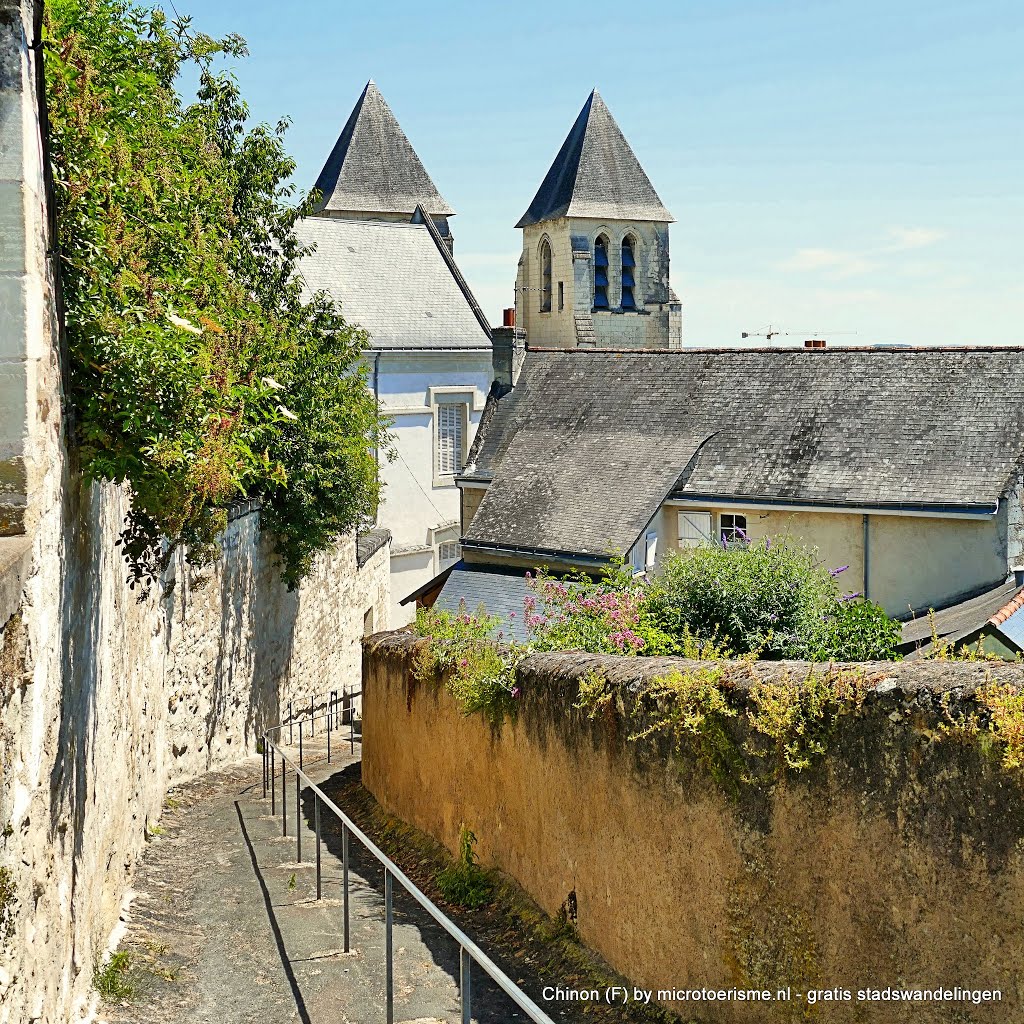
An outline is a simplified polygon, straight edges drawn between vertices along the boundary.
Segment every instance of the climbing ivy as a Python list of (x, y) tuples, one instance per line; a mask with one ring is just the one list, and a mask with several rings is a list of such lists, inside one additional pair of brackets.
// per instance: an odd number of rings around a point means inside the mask
[[(292, 229), (311, 209), (311, 196), (292, 203), (294, 163), (282, 146), (286, 124), (253, 126), (234, 78), (214, 68), (216, 59), (244, 57), (246, 44), (234, 34), (218, 41), (193, 30), (188, 18), (169, 20), (162, 10), (115, 0), (52, 0), (46, 4), (45, 67), (58, 228), (59, 268), (66, 314), (72, 435), (86, 479), (127, 483), (133, 500), (121, 540), (133, 582), (152, 583), (180, 544), (194, 566), (215, 558), (231, 501), (243, 497), (259, 499), (289, 586), (308, 572), (313, 556), (374, 512), (378, 496), (375, 449), (387, 446), (386, 431), (366, 384), (360, 358), (368, 336), (345, 321), (326, 295), (304, 296), (295, 268), (303, 250)], [(199, 82), (194, 96), (185, 101), (175, 86), (185, 79)]]

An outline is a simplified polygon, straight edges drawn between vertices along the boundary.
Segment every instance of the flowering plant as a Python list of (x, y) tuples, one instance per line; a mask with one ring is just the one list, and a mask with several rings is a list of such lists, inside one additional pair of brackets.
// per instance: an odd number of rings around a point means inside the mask
[(629, 570), (615, 565), (597, 582), (584, 572), (578, 571), (559, 580), (542, 567), (526, 577), (530, 592), (524, 601), (525, 621), (531, 635), (530, 648), (541, 651), (576, 649), (590, 652), (633, 655), (641, 653), (646, 645), (640, 630), (644, 593), (642, 585), (635, 582)]

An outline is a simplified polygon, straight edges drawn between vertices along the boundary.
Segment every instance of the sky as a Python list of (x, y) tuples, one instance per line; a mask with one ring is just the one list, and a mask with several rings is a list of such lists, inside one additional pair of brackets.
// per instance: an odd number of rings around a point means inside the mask
[(484, 3), (174, 0), (178, 11), (213, 36), (235, 31), (247, 39), (251, 56), (231, 63), (256, 120), (293, 119), (286, 143), (297, 160), (296, 184), (309, 189), (368, 78), (375, 80), (439, 189), (458, 214), (451, 222), (459, 265), (492, 322), (511, 304), (522, 234), (515, 227), (592, 88), (597, 87), (675, 220), (671, 230), (671, 281), (683, 304), (685, 345), (739, 345), (741, 333), (777, 328), (783, 344), (819, 336), (838, 343), (1001, 344), (1024, 341), (1024, 5), (1018, 0), (842, 0), (649, 0), (643, 5), (571, 1)]

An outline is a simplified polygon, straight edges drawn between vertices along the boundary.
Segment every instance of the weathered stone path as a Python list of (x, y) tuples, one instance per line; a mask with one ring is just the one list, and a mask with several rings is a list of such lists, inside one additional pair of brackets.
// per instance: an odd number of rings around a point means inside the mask
[[(261, 761), (255, 757), (242, 765), (209, 774), (172, 792), (156, 835), (137, 873), (127, 935), (119, 948), (132, 954), (131, 980), (138, 989), (133, 999), (101, 1008), (101, 1018), (113, 1024), (279, 1024), (374, 1024), (385, 1019), (383, 879), (377, 865), (352, 841), (351, 954), (342, 953), (341, 867), (335, 839), (322, 847), (323, 899), (316, 901), (314, 836), (308, 797), (303, 804), (303, 862), (296, 863), (294, 776), (288, 778), (289, 838), (281, 838), (281, 817), (270, 818), (270, 800), (262, 798)], [(395, 887), (395, 990), (396, 1022), (458, 1021), (457, 950), (454, 942)], [(526, 1019), (494, 986), (474, 972), (474, 1020), (489, 1024)], [(318, 746), (308, 752), (320, 758), (310, 773), (318, 782), (359, 758), (358, 743), (355, 758), (346, 753), (328, 767)]]

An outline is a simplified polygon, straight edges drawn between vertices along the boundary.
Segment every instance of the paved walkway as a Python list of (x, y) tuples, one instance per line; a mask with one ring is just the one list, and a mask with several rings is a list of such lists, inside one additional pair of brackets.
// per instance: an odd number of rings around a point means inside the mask
[[(280, 787), (277, 817), (270, 817), (270, 798), (262, 799), (261, 761), (257, 757), (239, 766), (209, 774), (174, 791), (168, 799), (160, 827), (136, 874), (128, 933), (120, 948), (131, 953), (136, 996), (122, 1004), (104, 1006), (100, 1017), (114, 1024), (329, 1024), (374, 1024), (385, 1020), (383, 877), (378, 865), (351, 842), (351, 954), (343, 954), (340, 833), (326, 834), (322, 854), (323, 899), (316, 901), (312, 808), (308, 796), (303, 805), (303, 861), (296, 861), (294, 775), (288, 775), (288, 839), (281, 836)], [(456, 944), (395, 885), (395, 1021), (458, 1022), (458, 957)], [(480, 972), (474, 971), (474, 1019), (484, 1024), (527, 1019)], [(309, 773), (319, 782), (359, 758), (359, 743), (353, 758), (346, 743), (343, 756), (327, 767), (320, 745), (307, 747)]]

